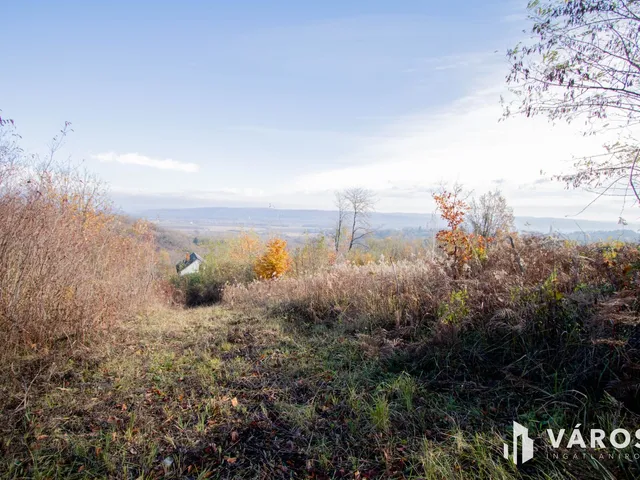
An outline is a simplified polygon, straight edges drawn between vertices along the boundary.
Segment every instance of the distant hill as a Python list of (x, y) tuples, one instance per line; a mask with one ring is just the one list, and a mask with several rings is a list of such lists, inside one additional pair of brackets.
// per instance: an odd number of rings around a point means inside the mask
[(152, 231), (154, 235), (156, 243), (159, 249), (168, 252), (170, 263), (175, 263), (180, 260), (184, 259), (186, 253), (194, 252), (199, 253), (204, 253), (204, 249), (200, 246), (194, 243), (194, 237), (179, 231), (155, 225)]
[(637, 231), (640, 227), (638, 224), (630, 224), (626, 226), (621, 225), (614, 221), (612, 222), (574, 219), (561, 218), (539, 217), (516, 217), (515, 221), (517, 230), (522, 231), (534, 231), (544, 233), (548, 233), (553, 231), (566, 233), (575, 231), (580, 232), (581, 230), (586, 232), (603, 231)]
[[(193, 230), (209, 230), (211, 226), (218, 229), (249, 228), (270, 228), (312, 232), (325, 230), (333, 227), (336, 216), (336, 211), (324, 210), (282, 209), (262, 208), (204, 207), (200, 208), (153, 209), (142, 212), (140, 216), (168, 227)], [(520, 231), (528, 231), (546, 233), (552, 232), (569, 233), (577, 232), (584, 238), (583, 232), (603, 232), (617, 235), (621, 232), (634, 233), (640, 225), (629, 225), (623, 228), (615, 222), (609, 222), (560, 218), (516, 217), (516, 228)], [(439, 216), (433, 214), (391, 213), (375, 212), (370, 219), (375, 228), (386, 230), (425, 229), (429, 230), (442, 228), (444, 224)]]
[[(327, 210), (309, 210), (254, 208), (209, 207), (202, 208), (145, 210), (141, 215), (151, 220), (186, 222), (195, 222), (202, 224), (244, 226), (281, 226), (309, 228), (330, 228), (335, 221), (336, 212)], [(432, 216), (423, 214), (399, 213), (374, 213), (371, 217), (372, 223), (379, 227), (396, 228), (425, 226)]]

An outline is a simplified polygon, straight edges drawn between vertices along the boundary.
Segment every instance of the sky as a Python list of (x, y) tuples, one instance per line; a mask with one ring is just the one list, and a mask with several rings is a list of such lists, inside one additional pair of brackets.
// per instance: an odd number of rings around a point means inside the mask
[[(506, 50), (527, 37), (526, 0), (394, 1), (171, 1), (104, 2), (27, 0), (0, 3), (0, 66), (0, 115), (14, 119), (26, 150), (39, 154), (67, 120), (73, 129), (58, 155), (71, 158), (106, 182), (116, 203), (128, 211), (172, 207), (227, 206), (333, 209), (333, 191), (358, 185), (375, 191), (379, 212), (433, 212), (432, 190), (442, 184), (460, 183), (475, 194), (500, 188), (518, 216), (546, 216), (618, 221), (622, 206), (619, 199), (602, 199), (577, 216), (594, 196), (550, 180), (551, 175), (570, 171), (576, 157), (602, 152), (603, 137), (581, 135), (580, 125), (552, 124), (545, 119), (511, 118), (501, 122), (500, 95), (508, 95)], [(636, 221), (633, 211), (622, 215)]]

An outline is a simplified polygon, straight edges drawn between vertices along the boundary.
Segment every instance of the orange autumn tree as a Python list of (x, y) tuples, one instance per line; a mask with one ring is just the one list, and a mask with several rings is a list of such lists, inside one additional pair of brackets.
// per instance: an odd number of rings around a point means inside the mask
[(441, 230), (436, 234), (436, 239), (441, 247), (450, 258), (457, 273), (460, 273), (465, 265), (476, 255), (480, 259), (486, 258), (486, 247), (488, 239), (480, 235), (468, 234), (462, 227), (465, 215), (469, 211), (469, 206), (460, 197), (460, 190), (456, 189), (452, 192), (445, 190), (437, 194), (432, 194), (441, 216), (447, 223), (449, 229)]
[(288, 253), (286, 249), (287, 245), (287, 241), (277, 238), (275, 238), (268, 241), (266, 247), (266, 252), (258, 258), (254, 267), (256, 274), (263, 279), (267, 279), (279, 277), (286, 273), (291, 268), (291, 261)]

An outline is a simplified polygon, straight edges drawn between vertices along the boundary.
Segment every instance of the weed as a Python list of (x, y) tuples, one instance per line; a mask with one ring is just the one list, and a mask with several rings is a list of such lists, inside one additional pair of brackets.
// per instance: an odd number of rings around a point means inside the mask
[(467, 292), (465, 289), (451, 292), (448, 300), (440, 305), (438, 309), (438, 316), (445, 325), (459, 326), (464, 319), (468, 316), (470, 311), (467, 305), (467, 301), (469, 297)]
[(414, 378), (405, 372), (403, 372), (393, 383), (391, 387), (399, 396), (406, 410), (409, 411), (413, 410), (414, 402), (414, 397), (417, 390), (416, 382)]
[(370, 410), (371, 421), (376, 428), (381, 431), (386, 432), (389, 430), (390, 424), (390, 409), (387, 397), (384, 394), (380, 393), (374, 396)]

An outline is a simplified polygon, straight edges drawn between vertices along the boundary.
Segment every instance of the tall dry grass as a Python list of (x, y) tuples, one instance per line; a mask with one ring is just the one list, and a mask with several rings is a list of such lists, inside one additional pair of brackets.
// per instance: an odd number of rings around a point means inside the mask
[(310, 274), (226, 287), (223, 300), (231, 305), (246, 305), (276, 308), (313, 320), (365, 321), (377, 325), (415, 326), (434, 320), (463, 327), (471, 322), (488, 328), (500, 324), (522, 329), (528, 320), (540, 317), (539, 308), (560, 301), (568, 296), (578, 297), (588, 288), (618, 290), (624, 283), (635, 282), (634, 263), (638, 261), (638, 249), (632, 245), (598, 245), (582, 246), (557, 239), (515, 236), (513, 246), (508, 238), (503, 238), (491, 247), (485, 260), (471, 263), (462, 277), (455, 275), (447, 261), (438, 255), (424, 256), (397, 262), (381, 261), (360, 265), (351, 262), (337, 264), (325, 271)]
[(44, 163), (36, 158), (27, 158), (15, 143), (5, 124), (0, 144), (0, 337), (3, 347), (1, 356), (25, 348), (44, 350), (61, 341), (82, 341), (91, 332), (111, 326), (124, 316), (131, 314), (148, 299), (152, 283), (156, 256), (152, 234), (143, 222), (131, 223), (111, 211), (101, 186), (75, 169), (55, 163), (51, 155)]

